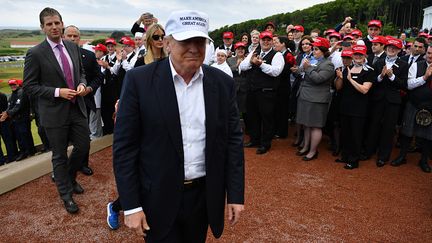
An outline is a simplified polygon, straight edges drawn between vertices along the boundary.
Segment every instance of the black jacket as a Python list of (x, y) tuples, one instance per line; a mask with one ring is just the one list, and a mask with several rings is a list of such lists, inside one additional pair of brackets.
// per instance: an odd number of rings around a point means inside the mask
[(96, 59), (95, 54), (92, 52), (82, 48), (80, 48), (82, 60), (83, 68), (84, 68), (85, 76), (87, 82), (87, 86), (89, 86), (92, 88), (93, 92), (86, 95), (84, 98), (85, 103), (87, 108), (92, 110), (95, 111), (96, 107), (94, 99), (94, 95), (96, 91), (101, 85), (103, 81), (103, 76), (101, 72), (100, 71), (100, 67), (97, 62)]
[(12, 120), (17, 120), (15, 121), (21, 120), (30, 119), (30, 104), (28, 96), (25, 94), (21, 88), (16, 89), (18, 90), (13, 91), (9, 99), (8, 103), (8, 107), (6, 111), (8, 115)]

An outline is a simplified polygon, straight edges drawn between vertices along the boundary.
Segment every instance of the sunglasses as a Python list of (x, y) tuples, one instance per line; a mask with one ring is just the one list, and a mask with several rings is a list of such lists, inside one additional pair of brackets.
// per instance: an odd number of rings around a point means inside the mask
[(165, 35), (152, 35), (152, 38), (154, 41), (163, 40), (163, 39)]

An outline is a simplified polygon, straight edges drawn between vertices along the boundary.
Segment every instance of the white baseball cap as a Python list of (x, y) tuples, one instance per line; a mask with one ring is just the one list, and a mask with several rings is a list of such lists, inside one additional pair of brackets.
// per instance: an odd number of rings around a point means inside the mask
[(143, 36), (143, 32), (136, 32), (135, 34), (135, 38), (142, 38)]
[(212, 39), (208, 36), (209, 22), (209, 18), (207, 14), (199, 11), (193, 10), (182, 10), (172, 12), (168, 19), (165, 27), (165, 31), (167, 36), (172, 35), (175, 40), (180, 41), (196, 37), (201, 37), (206, 38), (212, 41)]

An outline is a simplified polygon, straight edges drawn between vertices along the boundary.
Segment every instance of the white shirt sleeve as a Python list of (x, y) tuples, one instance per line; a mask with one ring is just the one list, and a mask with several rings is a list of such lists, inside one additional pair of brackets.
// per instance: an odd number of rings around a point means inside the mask
[(137, 208), (124, 211), (124, 214), (125, 216), (130, 215), (137, 212), (143, 211), (142, 207), (139, 207)]
[(112, 74), (113, 74), (117, 75), (120, 68), (121, 62), (121, 60), (116, 60), (115, 64), (110, 68), (111, 75)]
[(426, 82), (423, 78), (423, 76), (418, 77), (418, 78), (416, 77), (417, 73), (417, 66), (415, 62), (409, 69), (408, 78), (408, 90), (411, 90), (422, 85), (426, 83)]
[(239, 67), (239, 71), (246, 71), (252, 68), (252, 65), (250, 61), (253, 54), (253, 52), (252, 52), (240, 63)]
[(280, 75), (280, 74), (283, 70), (285, 64), (284, 61), (282, 54), (280, 52), (276, 52), (276, 53), (273, 58), (271, 64), (263, 63), (262, 63), (260, 67), (262, 71), (263, 72), (273, 77), (276, 77)]
[(134, 55), (130, 61), (128, 63), (126, 60), (122, 62), (122, 66), (125, 71), (127, 71), (133, 68), (134, 68), (135, 63), (137, 60), (137, 55)]

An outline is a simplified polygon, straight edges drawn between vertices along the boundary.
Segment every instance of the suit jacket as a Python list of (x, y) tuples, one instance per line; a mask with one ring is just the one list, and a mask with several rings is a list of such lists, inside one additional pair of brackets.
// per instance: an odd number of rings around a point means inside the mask
[(103, 76), (101, 72), (100, 71), (100, 67), (98, 64), (94, 53), (88, 50), (81, 48), (80, 48), (83, 67), (84, 68), (87, 85), (91, 87), (93, 91), (85, 96), (84, 99), (87, 108), (94, 111), (96, 110), (96, 105), (94, 99), (94, 95), (96, 91), (101, 85), (103, 81)]
[(305, 76), (303, 81), (301, 82), (298, 93), (299, 97), (300, 98), (307, 101), (317, 103), (328, 103), (331, 101), (331, 97), (330, 88), (335, 76), (334, 66), (330, 60), (326, 58), (318, 63), (317, 66), (312, 66), (308, 67), (305, 71)]
[[(376, 102), (381, 102), (386, 100), (390, 103), (395, 104), (401, 104), (400, 89), (404, 89), (407, 87), (408, 69), (409, 71), (408, 64), (400, 58), (398, 58), (395, 63), (392, 67), (395, 77), (394, 81), (390, 81), (386, 75), (381, 82), (375, 82), (371, 89), (369, 91), (369, 96), (371, 101)], [(385, 60), (380, 60), (373, 66), (378, 77), (380, 75), (383, 68), (386, 64)]]
[[(374, 65), (373, 62), (375, 55), (376, 54), (372, 53), (368, 55), (367, 60), (367, 64), (372, 67)], [(385, 52), (381, 54), (381, 55), (376, 62), (378, 62), (380, 60), (385, 60), (386, 56), (386, 53)]]
[[(402, 58), (400, 59), (408, 63), (408, 65), (410, 61), (409, 58), (410, 60), (410, 55), (406, 55), (399, 58)], [(419, 62), (420, 61), (425, 60), (423, 55), (420, 55), (415, 62)]]
[[(40, 122), (43, 127), (56, 127), (63, 126), (66, 122), (71, 105), (71, 101), (65, 99), (60, 97), (55, 97), (55, 88), (68, 88), (63, 72), (47, 40), (46, 40), (36, 46), (28, 50), (25, 60), (24, 71), (24, 78), (23, 87), (25, 92), (30, 96), (38, 98), (38, 109), (40, 116)], [(73, 64), (73, 72), (75, 89), (80, 83), (87, 85), (81, 60), (79, 47), (75, 44), (69, 41), (63, 40), (65, 48), (68, 52)], [(86, 109), (83, 97), (76, 95), (76, 101), (84, 117), (87, 117)]]
[[(182, 134), (178, 107), (175, 90), (168, 58), (133, 69), (127, 72), (120, 100), (114, 133), (113, 154), (114, 170), (121, 204), (124, 211), (142, 206), (152, 232), (156, 238), (161, 238), (166, 235), (172, 226), (180, 208), (183, 193), (184, 171), (184, 160)], [(240, 127), (238, 110), (236, 105), (235, 86), (233, 79), (221, 71), (203, 64), (203, 85), (206, 121), (206, 145), (205, 154), (206, 176), (206, 196), (208, 221), (215, 237), (219, 237), (223, 232), (225, 197), (228, 203), (244, 204), (244, 157), (242, 145), (243, 138)]]

